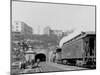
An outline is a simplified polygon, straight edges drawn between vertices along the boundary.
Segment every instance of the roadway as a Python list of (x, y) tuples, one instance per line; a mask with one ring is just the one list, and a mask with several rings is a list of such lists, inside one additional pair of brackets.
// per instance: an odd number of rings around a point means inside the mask
[[(62, 71), (66, 71), (79, 70), (85, 70), (87, 68), (83, 68), (74, 66), (63, 65), (49, 62), (41, 62), (40, 65), (40, 71), (38, 69), (38, 73), (39, 72), (41, 71), (42, 72), (53, 72)], [(36, 73), (36, 70), (34, 69), (27, 69), (22, 72), (20, 73)]]

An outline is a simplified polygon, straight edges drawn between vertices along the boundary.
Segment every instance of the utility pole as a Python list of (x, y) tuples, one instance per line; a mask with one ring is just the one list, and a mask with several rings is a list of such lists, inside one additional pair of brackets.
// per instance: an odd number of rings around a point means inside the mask
[(40, 26), (38, 24), (38, 34), (40, 34)]

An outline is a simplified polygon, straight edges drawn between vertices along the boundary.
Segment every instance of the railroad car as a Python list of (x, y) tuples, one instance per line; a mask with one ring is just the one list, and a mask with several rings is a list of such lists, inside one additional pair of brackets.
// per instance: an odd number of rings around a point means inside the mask
[(62, 50), (61, 51), (62, 55), (61, 53), (62, 56), (60, 57), (62, 58), (61, 60), (63, 64), (67, 64), (80, 66), (90, 68), (95, 68), (96, 66), (96, 36), (95, 32), (75, 32), (77, 33), (70, 34), (70, 35), (63, 38), (62, 39), (60, 42), (60, 46)]

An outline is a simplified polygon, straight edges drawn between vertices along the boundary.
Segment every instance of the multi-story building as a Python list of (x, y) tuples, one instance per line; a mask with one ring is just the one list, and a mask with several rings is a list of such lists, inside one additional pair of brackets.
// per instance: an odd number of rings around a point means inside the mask
[(70, 30), (68, 30), (63, 33), (64, 36), (68, 36), (68, 35), (73, 33), (74, 31), (74, 29)]
[(32, 34), (33, 32), (33, 31), (32, 27), (28, 26), (26, 23), (19, 21), (15, 21), (12, 25), (12, 32), (20, 32), (22, 34)]
[(61, 36), (63, 35), (63, 31), (61, 30), (53, 30), (48, 26), (44, 28), (44, 34), (50, 35), (54, 35)]
[(48, 26), (44, 28), (44, 34), (50, 35), (51, 28)]
[(21, 37), (21, 36), (25, 38), (28, 37), (30, 37), (32, 35), (33, 31), (32, 27), (28, 26), (26, 23), (19, 21), (14, 21), (12, 25), (12, 30), (13, 36)]
[(57, 35), (58, 36), (62, 36), (63, 35), (63, 31), (61, 30), (51, 30), (51, 34)]

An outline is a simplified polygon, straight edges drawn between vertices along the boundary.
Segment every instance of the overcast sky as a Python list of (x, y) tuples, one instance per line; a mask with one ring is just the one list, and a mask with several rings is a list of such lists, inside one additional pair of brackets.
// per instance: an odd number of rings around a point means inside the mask
[(83, 31), (95, 31), (95, 7), (88, 6), (84, 6), (70, 5), (55, 4), (39, 3), (23, 2), (19, 2), (13, 1), (12, 4), (12, 22), (15, 21), (22, 21), (26, 23), (33, 28), (35, 33), (39, 32), (38, 31), (39, 26), (40, 27), (40, 31), (41, 33), (43, 32), (43, 28), (47, 26), (49, 26), (53, 29), (57, 29), (66, 31), (67, 30), (74, 29), (78, 30), (76, 29), (81, 29)]

